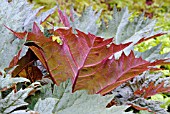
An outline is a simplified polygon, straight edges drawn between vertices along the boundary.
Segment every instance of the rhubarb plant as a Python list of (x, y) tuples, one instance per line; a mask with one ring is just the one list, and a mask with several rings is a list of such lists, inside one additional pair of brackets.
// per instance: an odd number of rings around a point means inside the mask
[[(15, 37), (15, 40), (24, 41), (21, 46), (15, 54), (9, 55), (14, 58), (7, 59), (7, 64), (2, 67), (0, 73), (2, 80), (7, 80), (10, 78), (14, 80), (6, 84), (7, 85), (2, 84), (3, 91), (12, 89), (13, 91), (1, 96), (0, 101), (11, 101), (10, 96), (20, 95), (20, 91), (27, 91), (27, 88), (33, 88), (24, 97), (16, 98), (16, 101), (22, 101), (21, 109), (17, 110), (16, 108), (21, 107), (16, 104), (16, 107), (11, 109), (8, 113), (23, 113), (29, 110), (29, 113), (35, 112), (44, 113), (70, 114), (73, 112), (76, 114), (82, 113), (83, 114), (92, 113), (96, 114), (127, 113), (131, 113), (126, 110), (128, 105), (138, 110), (146, 110), (154, 112), (159, 111), (161, 113), (166, 113), (167, 111), (159, 107), (159, 103), (148, 101), (145, 99), (158, 93), (166, 92), (170, 92), (169, 78), (161, 78), (152, 72), (162, 70), (157, 65), (169, 64), (169, 53), (162, 55), (159, 54), (161, 44), (144, 52), (140, 52), (134, 51), (134, 46), (140, 43), (164, 34), (164, 32), (154, 30), (155, 21), (149, 19), (145, 19), (143, 14), (132, 21), (128, 21), (130, 15), (127, 8), (118, 11), (115, 6), (112, 19), (109, 22), (107, 26), (105, 22), (97, 22), (101, 12), (95, 13), (90, 6), (79, 18), (73, 9), (70, 14), (72, 15), (68, 16), (59, 9), (58, 10), (59, 16), (65, 27), (53, 27), (56, 29), (44, 30), (40, 29), (41, 20), (45, 20), (44, 16), (38, 20), (29, 15), (24, 23), (31, 21), (32, 28), (28, 29), (22, 27), (22, 31), (18, 31), (8, 25), (5, 25), (7, 32), (11, 31)], [(3, 110), (2, 113), (6, 113), (5, 110), (11, 106), (10, 103), (1, 106)], [(22, 47), (28, 47), (24, 55), (20, 56)], [(127, 93), (131, 92), (131, 95), (125, 96), (126, 91), (119, 93), (122, 90), (126, 90), (124, 87), (128, 88)], [(14, 69), (8, 73), (9, 68), (4, 72), (4, 68), (10, 67)], [(22, 83), (24, 82), (31, 82), (30, 87)], [(16, 89), (20, 83), (24, 85), (20, 89)], [(18, 3), (15, 1), (9, 2), (4, 3), (11, 4)], [(143, 76), (139, 81), (137, 76)], [(32, 15), (36, 15), (40, 8)], [(15, 78), (7, 77), (6, 73), (9, 75)], [(54, 9), (50, 10), (50, 15), (54, 10)], [(32, 103), (28, 100), (35, 101)], [(122, 96), (122, 99), (117, 96)], [(154, 76), (149, 75), (153, 73)], [(0, 62), (3, 62), (2, 58)], [(23, 77), (18, 79), (17, 77)]]
[[(41, 31), (35, 23), (32, 32), (28, 32), (27, 39), (30, 43), (26, 43), (34, 53), (42, 63), (47, 70), (54, 83), (58, 84), (70, 78), (72, 79), (73, 85), (73, 91), (81, 89), (87, 89), (91, 93), (99, 93), (103, 95), (107, 93), (116, 88), (116, 87), (140, 74), (145, 71), (150, 70), (159, 70), (158, 68), (154, 68), (153, 66), (162, 64), (166, 63), (166, 59), (158, 60), (153, 61), (155, 62), (150, 62), (143, 59), (141, 57), (137, 58), (132, 50), (128, 56), (123, 53), (118, 60), (114, 57), (110, 58), (112, 56), (117, 52), (122, 50), (132, 43), (121, 44), (117, 45), (112, 42), (112, 38), (106, 40), (100, 37), (98, 37), (90, 33), (87, 34), (77, 30), (75, 35), (74, 31), (70, 28), (63, 28), (65, 29), (60, 28), (55, 30), (53, 34), (61, 38), (62, 42), (62, 45), (52, 40), (53, 35), (49, 38), (45, 37)], [(19, 36), (21, 33), (13, 32), (17, 37), (24, 38), (24, 36)], [(138, 43), (146, 39), (144, 36)], [(152, 38), (153, 38), (157, 35), (153, 35)]]

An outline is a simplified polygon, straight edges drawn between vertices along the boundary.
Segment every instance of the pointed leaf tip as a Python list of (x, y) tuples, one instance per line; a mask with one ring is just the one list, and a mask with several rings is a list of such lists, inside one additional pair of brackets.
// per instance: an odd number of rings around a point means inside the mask
[(34, 22), (33, 27), (33, 31), (32, 29), (33, 33), (38, 34), (42, 34), (42, 33), (40, 29), (37, 24), (37, 23)]
[(25, 35), (26, 37), (27, 32), (26, 31), (24, 32), (16, 32), (11, 29), (5, 25), (4, 25), (7, 29), (11, 31), (16, 37), (20, 39), (24, 39)]
[(64, 25), (66, 27), (70, 27), (70, 23), (67, 16), (66, 12), (63, 13), (58, 7), (58, 11), (59, 17), (61, 21)]

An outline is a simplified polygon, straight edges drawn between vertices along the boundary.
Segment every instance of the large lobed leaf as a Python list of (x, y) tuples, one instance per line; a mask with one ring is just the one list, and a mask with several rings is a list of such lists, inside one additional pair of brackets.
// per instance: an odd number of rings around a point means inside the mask
[[(33, 51), (49, 72), (52, 79), (57, 85), (71, 77), (73, 84), (73, 91), (80, 89), (87, 89), (91, 93), (97, 93), (104, 94), (114, 89), (118, 86), (145, 71), (150, 69), (149, 66), (154, 66), (158, 64), (162, 64), (165, 60), (158, 60), (151, 63), (141, 58), (136, 58), (132, 51), (127, 57), (124, 52), (118, 60), (113, 57), (109, 59), (113, 54), (127, 47), (131, 43), (117, 45), (112, 43), (112, 39), (105, 40), (101, 38), (91, 34), (86, 34), (82, 32), (77, 30), (77, 34), (73, 33), (72, 29), (57, 29), (54, 33), (54, 35), (59, 35), (62, 41), (62, 45), (52, 40), (52, 37), (49, 38), (45, 37), (36, 24), (34, 24), (33, 31), (28, 33), (27, 37), (27, 41), (31, 41), (29, 48)], [(21, 33), (14, 32), (15, 36)], [(158, 69), (153, 69), (156, 70)]]
[(48, 114), (46, 113), (51, 114), (52, 114), (54, 108), (57, 103), (58, 99), (52, 98), (47, 98), (43, 100), (39, 99), (39, 100), (36, 104), (34, 108), (34, 111), (36, 111), (41, 114)]
[[(135, 17), (133, 21), (129, 21), (129, 19), (131, 15), (128, 10), (128, 8), (123, 8), (119, 11), (115, 6), (114, 8), (112, 17), (113, 18), (109, 20), (108, 26), (107, 27), (103, 21), (100, 26), (96, 23), (99, 18), (101, 11), (97, 12), (97, 14), (95, 10), (94, 12), (92, 7), (87, 7), (89, 8), (85, 9), (81, 16), (79, 17), (73, 9), (72, 7), (71, 11), (71, 15), (69, 16), (67, 16), (65, 12), (62, 12), (59, 8), (58, 11), (60, 19), (65, 26), (68, 27), (72, 27), (75, 29), (81, 30), (82, 31), (86, 33), (90, 33), (89, 32), (101, 37), (106, 38), (110, 38), (114, 37), (114, 42), (117, 44), (128, 42), (134, 42), (134, 44), (144, 37), (146, 39), (151, 36), (153, 36), (157, 34), (162, 34), (162, 31), (157, 31), (156, 33), (153, 29), (155, 25), (156, 21), (154, 19), (154, 21), (148, 18), (146, 20), (144, 17), (144, 13), (137, 17)], [(89, 21), (84, 21), (87, 20)]]
[[(40, 30), (36, 24), (34, 24), (33, 31), (28, 33), (27, 38), (28, 41), (32, 41), (38, 46), (29, 46), (30, 48), (44, 65), (47, 69), (52, 77), (54, 82), (59, 83), (63, 81), (64, 81), (70, 77), (73, 81), (75, 84), (78, 77), (79, 71), (84, 67), (91, 67), (100, 64), (107, 59), (114, 53), (129, 45), (130, 44), (119, 45), (111, 44), (109, 48), (107, 45), (111, 43), (111, 39), (105, 40), (99, 37), (93, 36), (95, 35), (89, 34), (87, 35), (77, 30), (78, 34), (77, 35), (73, 34), (71, 29), (66, 30), (62, 29), (58, 29), (55, 34), (60, 34), (60, 36), (63, 40), (63, 45), (59, 45), (57, 42), (53, 42), (51, 38), (46, 38)], [(15, 35), (19, 35), (16, 32)]]

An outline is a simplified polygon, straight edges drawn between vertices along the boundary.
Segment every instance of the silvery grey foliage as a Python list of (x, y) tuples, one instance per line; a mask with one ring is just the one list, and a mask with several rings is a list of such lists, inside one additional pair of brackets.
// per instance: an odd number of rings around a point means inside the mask
[(120, 114), (131, 114), (131, 112), (125, 112), (125, 109), (129, 106), (113, 106), (109, 108), (106, 108), (107, 105), (111, 100), (114, 96), (115, 95), (109, 95), (103, 96), (95, 94), (96, 95), (88, 95), (86, 91), (83, 90), (72, 93), (71, 82), (71, 80), (67, 80), (67, 81), (60, 84), (60, 86), (54, 86), (53, 91), (54, 92), (50, 91), (51, 86), (50, 85), (46, 85), (41, 89), (43, 89), (43, 93), (45, 96), (46, 97), (42, 96), (44, 99), (39, 99), (34, 108), (34, 111), (39, 112), (43, 114), (47, 113), (50, 114), (52, 113), (57, 114), (73, 114), (71, 113), (78, 114)]
[[(72, 114), (74, 111), (74, 114), (103, 114), (132, 114), (132, 112), (125, 112), (125, 111), (129, 106), (125, 105), (119, 106), (113, 106), (109, 108), (106, 108), (107, 104), (113, 99), (114, 95), (115, 94), (103, 96), (95, 94), (96, 95), (91, 95), (87, 94), (87, 92), (83, 90), (72, 93), (71, 80), (66, 80), (68, 81), (61, 83), (60, 86), (56, 86), (55, 84), (53, 89), (50, 83), (46, 85), (42, 86), (39, 82), (35, 82), (33, 83), (28, 87), (24, 89), (20, 89), (19, 91), (15, 92), (13, 91), (4, 97), (0, 97), (0, 113), (4, 113), (21, 114), (19, 113), (27, 114), (31, 113), (50, 114)], [(40, 90), (40, 92), (38, 96), (37, 96), (32, 95), (31, 102), (33, 102), (38, 97), (39, 99), (34, 106), (32, 110), (28, 108), (26, 110), (26, 108), (29, 104), (24, 100), (29, 97), (31, 92), (36, 90)]]
[(22, 40), (17, 39), (11, 32), (11, 31), (6, 28), (5, 26), (6, 26), (13, 30), (19, 32), (28, 31), (32, 30), (31, 29), (34, 21), (35, 22), (39, 24), (44, 21), (47, 17), (55, 11), (56, 7), (53, 8), (48, 11), (43, 13), (39, 16), (37, 17), (36, 15), (43, 7), (33, 10), (33, 5), (31, 5), (25, 0), (13, 0), (10, 2), (7, 1), (9, 0), (1, 0), (0, 7), (0, 40), (1, 38), (0, 45), (0, 72), (3, 72), (4, 68), (8, 67), (10, 62), (15, 55), (17, 55), (18, 51), (22, 48), (25, 41), (24, 39)]
[(147, 50), (148, 51), (142, 52), (134, 51), (136, 57), (139, 58), (137, 57), (142, 57), (143, 59), (148, 61), (151, 62), (156, 61), (154, 60), (166, 59), (170, 58), (170, 53), (160, 54), (160, 52), (162, 44), (158, 44), (157, 46), (153, 47), (152, 48)]
[(34, 111), (36, 111), (41, 114), (52, 114), (53, 112), (53, 110), (58, 101), (58, 99), (52, 98), (47, 98), (43, 100), (39, 99), (34, 108)]
[(11, 112), (16, 109), (20, 107), (28, 105), (29, 104), (24, 101), (28, 96), (29, 93), (31, 92), (32, 88), (28, 88), (23, 90), (22, 89), (15, 93), (13, 90), (10, 94), (8, 94), (4, 99), (0, 99), (0, 113), (6, 114)]
[[(118, 10), (115, 6), (114, 9), (112, 18), (109, 22), (107, 27), (102, 25), (101, 24), (100, 31), (96, 34), (98, 35), (105, 38), (114, 38), (114, 42), (117, 44), (132, 42), (128, 47), (123, 50), (126, 55), (127, 55), (131, 52), (130, 51), (134, 49), (134, 45), (140, 40), (143, 38), (147, 39), (148, 38), (157, 34), (159, 34), (163, 33), (161, 30), (157, 31), (154, 30), (154, 27), (156, 23), (156, 21), (154, 20), (148, 19), (150, 18), (145, 19), (144, 17), (144, 13), (137, 17), (135, 17), (133, 21), (129, 21), (129, 18), (131, 15), (128, 10), (128, 8), (124, 8), (119, 11)], [(121, 54), (121, 52), (119, 52), (115, 54), (115, 58), (119, 58)]]
[(5, 89), (3, 88), (8, 89), (12, 87), (10, 86), (14, 86), (12, 85), (22, 82), (31, 82), (27, 79), (22, 77), (18, 77), (12, 78), (10, 74), (8, 74), (5, 76), (0, 75), (0, 90)]
[(98, 11), (100, 12), (93, 11), (93, 8), (91, 7), (87, 7), (89, 8), (85, 9), (81, 16), (79, 17), (76, 13), (72, 7), (71, 11), (72, 9), (73, 20), (75, 21), (71, 22), (73, 21), (70, 21), (70, 25), (74, 28), (72, 29), (77, 29), (86, 33), (90, 33), (88, 32), (95, 34), (97, 34), (98, 29), (99, 25), (96, 24), (96, 22), (99, 18), (101, 14), (101, 11), (103, 10)]

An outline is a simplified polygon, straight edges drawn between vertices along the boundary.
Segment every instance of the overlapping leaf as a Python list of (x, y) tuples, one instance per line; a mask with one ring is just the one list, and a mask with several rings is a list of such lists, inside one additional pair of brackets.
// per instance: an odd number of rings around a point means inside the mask
[[(165, 60), (159, 60), (152, 63), (146, 61), (141, 58), (135, 58), (135, 57), (132, 51), (129, 56), (122, 54), (119, 60), (114, 59), (116, 58), (109, 59), (114, 53), (123, 49), (130, 44), (124, 44), (116, 45), (112, 43), (112, 39), (105, 40), (101, 38), (91, 34), (86, 34), (82, 32), (77, 30), (77, 34), (73, 34), (72, 29), (58, 29), (53, 33), (60, 36), (63, 44), (61, 45), (54, 41), (50, 38), (46, 38), (40, 30), (36, 24), (34, 24), (33, 31), (28, 33), (27, 40), (36, 43), (29, 47), (35, 54), (47, 69), (50, 73), (51, 77), (56, 84), (58, 84), (67, 79), (71, 78), (73, 82), (73, 90), (83, 89), (87, 89), (91, 93), (99, 93), (104, 94), (112, 90), (124, 82), (129, 80), (143, 72), (149, 70), (149, 66), (153, 66), (161, 63)], [(14, 34), (17, 35), (17, 33)]]
[[(88, 7), (82, 14), (83, 15), (79, 17), (73, 9), (72, 8), (70, 17), (68, 16), (60, 10), (58, 10), (58, 11), (60, 18), (60, 19), (66, 27), (72, 27), (75, 29), (77, 29), (87, 33), (89, 32), (101, 37), (106, 38), (113, 38), (114, 36), (114, 42), (117, 44), (131, 42), (135, 43), (134, 44), (140, 40), (145, 37), (145, 39), (146, 39), (152, 36), (160, 34), (160, 35), (163, 34), (162, 31), (157, 31), (155, 32), (153, 28), (154, 28), (156, 21), (154, 21), (150, 19), (144, 19), (144, 13), (137, 17), (131, 22), (129, 20), (130, 15), (131, 15), (128, 10), (128, 8), (122, 8), (120, 12), (116, 7), (114, 7), (112, 19), (111, 20), (110, 19), (107, 28), (104, 22), (101, 25), (99, 29), (99, 27), (96, 23), (99, 18), (101, 11), (97, 12), (93, 11), (92, 7)], [(98, 32), (93, 32), (93, 31), (97, 31)], [(92, 30), (90, 29), (93, 28)]]
[(36, 56), (33, 54), (34, 53), (30, 51), (30, 50), (28, 51), (27, 51), (26, 55), (21, 58), (17, 63), (18, 66), (16, 67), (12, 73), (13, 77), (17, 76), (24, 68), (29, 66), (31, 64), (36, 60), (37, 60)]
[(17, 63), (17, 66), (12, 73), (13, 78), (14, 77), (18, 76), (27, 78), (32, 82), (36, 82), (34, 81), (42, 79), (43, 74), (42, 73), (38, 67), (33, 64), (37, 59), (37, 58), (33, 52), (29, 49), (26, 54), (26, 55), (21, 58)]
[[(113, 58), (104, 62), (103, 64), (100, 64), (100, 66), (94, 67), (92, 67), (88, 69), (86, 69), (85, 73), (80, 71), (80, 75), (77, 82), (77, 86), (75, 86), (79, 89), (81, 88), (85, 89), (92, 90), (98, 93), (104, 94), (116, 88), (116, 87), (129, 80), (145, 71), (150, 69), (149, 66), (160, 64), (160, 62), (164, 62), (162, 61), (156, 61), (153, 63), (151, 63), (142, 59), (143, 58), (135, 58), (135, 57), (132, 51), (129, 56), (127, 56), (124, 54), (118, 59), (120, 60), (116, 60)], [(94, 86), (89, 86), (89, 85), (93, 85)], [(159, 69), (154, 69), (157, 70)]]
[[(54, 79), (56, 83), (59, 83), (71, 77), (75, 85), (76, 81), (77, 77), (78, 79), (78, 74), (80, 70), (84, 67), (90, 67), (98, 65), (96, 64), (100, 64), (104, 61), (108, 59), (111, 55), (129, 45), (129, 43), (127, 44), (121, 45), (110, 44), (112, 39), (105, 40), (99, 37), (97, 37), (91, 34), (86, 35), (86, 34), (79, 31), (77, 31), (78, 33), (77, 35), (73, 34), (71, 29), (66, 30), (62, 29), (58, 29), (55, 34), (59, 34), (63, 41), (63, 45), (59, 45), (57, 42), (53, 42), (51, 38), (46, 38), (36, 25), (34, 23), (33, 32), (28, 33), (28, 37), (27, 39), (28, 41), (32, 41), (38, 46), (29, 46), (30, 48), (44, 65), (49, 71), (49, 72), (53, 79), (54, 82)], [(109, 43), (111, 47), (106, 47)], [(14, 34), (17, 35), (17, 33)]]
[(43, 114), (48, 114), (46, 113), (51, 114), (52, 114), (53, 110), (55, 106), (58, 101), (58, 99), (52, 98), (47, 98), (43, 100), (39, 99), (39, 100), (36, 104), (34, 108), (34, 111), (38, 111), (36, 112)]

